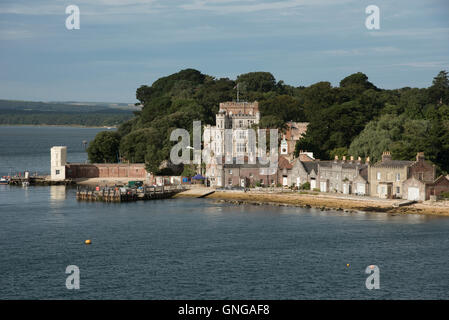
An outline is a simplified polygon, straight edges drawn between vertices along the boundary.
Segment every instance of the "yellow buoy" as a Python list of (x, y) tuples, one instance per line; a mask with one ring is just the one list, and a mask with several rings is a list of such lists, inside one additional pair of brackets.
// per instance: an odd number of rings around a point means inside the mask
[(91, 240), (87, 239), (89, 240), (85, 240), (85, 244), (87, 245), (91, 244)]
[(351, 264), (346, 264), (347, 267), (351, 266), (349, 265)]

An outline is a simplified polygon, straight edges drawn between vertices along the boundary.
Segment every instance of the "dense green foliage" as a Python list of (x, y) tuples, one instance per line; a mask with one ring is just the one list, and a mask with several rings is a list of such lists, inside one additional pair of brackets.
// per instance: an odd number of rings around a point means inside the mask
[[(187, 69), (159, 79), (150, 86), (144, 85), (137, 89), (136, 97), (144, 106), (134, 118), (122, 124), (117, 131), (120, 141), (115, 152), (125, 159), (135, 162), (145, 162), (149, 171), (158, 173), (161, 160), (168, 159), (170, 150), (174, 143), (169, 140), (171, 131), (175, 128), (184, 128), (191, 132), (193, 120), (201, 120), (203, 124), (215, 125), (215, 117), (220, 102), (235, 100), (238, 86), (240, 100), (250, 101), (259, 100), (262, 118), (259, 127), (284, 129), (287, 121), (306, 121), (310, 123), (306, 135), (298, 142), (297, 151), (306, 150), (314, 152), (315, 156), (322, 159), (328, 159), (336, 155), (370, 156), (374, 160), (378, 159), (383, 151), (390, 150), (395, 158), (412, 159), (418, 151), (424, 151), (430, 159), (444, 170), (449, 172), (449, 84), (447, 74), (444, 70), (435, 77), (431, 86), (425, 89), (405, 88), (393, 90), (385, 90), (378, 88), (370, 82), (365, 74), (359, 73), (352, 74), (341, 81), (339, 87), (334, 87), (328, 82), (320, 82), (307, 87), (294, 87), (276, 81), (272, 74), (265, 72), (253, 72), (240, 75), (235, 81), (225, 78), (217, 79), (192, 69)], [(103, 141), (93, 141), (94, 146)]]
[(33, 102), (23, 101), (0, 100), (0, 125), (71, 125), (94, 126), (115, 126), (132, 118), (134, 114), (129, 110), (116, 109), (103, 105), (79, 105), (59, 103)]
[(89, 160), (94, 163), (113, 163), (118, 161), (119, 156), (117, 152), (120, 141), (120, 137), (118, 133), (114, 131), (103, 131), (98, 133), (92, 143), (90, 143), (87, 149)]

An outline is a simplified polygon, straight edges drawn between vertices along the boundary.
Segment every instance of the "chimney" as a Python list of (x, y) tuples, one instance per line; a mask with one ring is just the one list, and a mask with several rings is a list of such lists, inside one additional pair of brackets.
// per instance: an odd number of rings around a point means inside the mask
[(350, 161), (353, 162), (354, 160), (354, 156), (350, 156)]
[(382, 162), (390, 161), (392, 160), (391, 153), (389, 151), (385, 151), (384, 153), (383, 151), (382, 158)]
[(342, 161), (345, 162), (346, 160), (346, 156), (342, 156)]
[(359, 155), (357, 160), (360, 164), (361, 162), (361, 157)]
[(425, 152), (418, 152), (416, 156), (416, 161), (424, 161), (425, 158), (424, 153)]
[(370, 162), (370, 157), (366, 157), (365, 162), (367, 164), (371, 163)]
[(337, 156), (339, 155), (335, 155), (334, 160), (334, 162), (338, 162), (339, 157)]

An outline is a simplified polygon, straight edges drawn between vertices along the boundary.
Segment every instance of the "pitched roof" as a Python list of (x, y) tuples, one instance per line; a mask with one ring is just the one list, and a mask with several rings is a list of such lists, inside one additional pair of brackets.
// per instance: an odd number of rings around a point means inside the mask
[(309, 174), (313, 171), (311, 170), (314, 170), (316, 174), (318, 170), (318, 161), (309, 161), (305, 162), (302, 162), (302, 164), (304, 167), (307, 173)]
[(299, 156), (299, 160), (303, 162), (305, 162), (314, 161), (314, 159), (309, 156), (308, 155), (304, 153), (300, 153)]
[(285, 169), (291, 169), (293, 166), (285, 157), (281, 156), (279, 156), (278, 163), (278, 167), (281, 169), (287, 168)]
[(415, 161), (399, 160), (388, 160), (386, 161), (380, 161), (374, 164), (373, 167), (379, 167), (377, 168), (384, 167), (407, 167), (415, 163)]

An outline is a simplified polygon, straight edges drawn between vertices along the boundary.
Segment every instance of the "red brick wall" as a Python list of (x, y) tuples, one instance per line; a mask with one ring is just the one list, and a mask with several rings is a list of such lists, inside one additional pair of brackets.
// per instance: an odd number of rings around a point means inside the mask
[(67, 178), (117, 178), (119, 177), (126, 178), (147, 179), (147, 173), (144, 164), (67, 164), (66, 167), (66, 174)]
[(448, 192), (449, 190), (449, 180), (445, 178), (443, 178), (434, 185), (427, 188), (426, 200), (430, 198), (430, 195), (439, 195), (444, 192)]
[[(415, 164), (410, 167), (410, 176), (412, 176), (416, 178), (417, 179), (421, 179), (422, 176), (424, 181), (434, 181), (436, 177), (435, 176), (435, 169), (433, 165), (426, 161), (422, 160), (421, 161), (417, 161)], [(420, 173), (422, 173), (421, 177), (420, 178)]]

